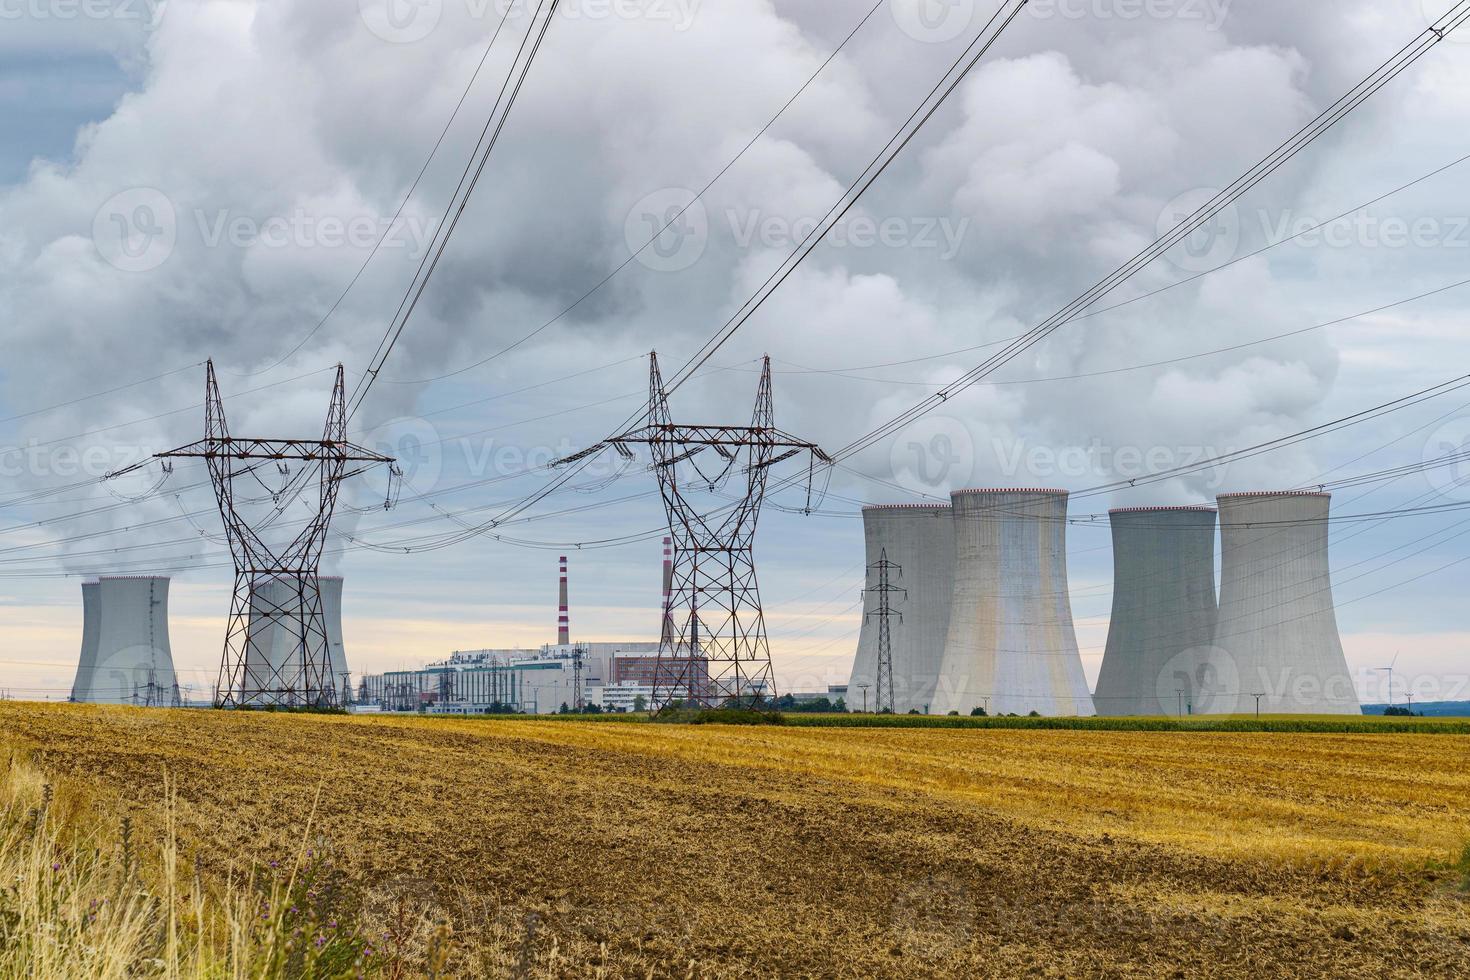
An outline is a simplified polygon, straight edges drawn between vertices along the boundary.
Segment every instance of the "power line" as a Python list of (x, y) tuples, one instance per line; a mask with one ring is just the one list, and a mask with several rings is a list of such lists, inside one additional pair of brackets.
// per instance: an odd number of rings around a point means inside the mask
[(562, 320), (598, 292), (671, 228), (762, 138), (831, 64), (886, 0), (878, 0), (791, 97), (777, 111), (744, 145), (735, 155), (720, 168), (686, 204), (670, 217), (651, 237), (596, 283), (554, 316), (512, 343), (473, 363), (445, 374), (423, 379), (382, 379), (386, 384), (427, 384), (459, 376), (491, 362), (518, 348)]
[(415, 193), (474, 87), (504, 26), (512, 4), (502, 6), (501, 16), (477, 64), (458, 101), (423, 164), (384, 231), (360, 266), (330, 308), (295, 346), (271, 365), (253, 372), (235, 375), (241, 377), (253, 377), (277, 368), (299, 352), (330, 320), (365, 273), (373, 258), (378, 254)]
[(1462, 0), (1440, 20), (1418, 36), (1305, 127), (1160, 238), (1033, 329), (944, 388), (833, 454), (835, 460), (845, 459), (934, 410), (1072, 321), (1215, 217), (1221, 211), (1287, 163), (1442, 41), (1444, 35), (1470, 19), (1470, 2)]
[[(462, 218), (518, 98), (555, 15), (560, 0), (540, 0), (487, 121), (446, 214), (446, 221), (436, 230), (434, 243), (421, 261), (419, 269), (384, 338), (380, 341), (363, 380), (354, 392), (348, 410), (349, 420), (355, 415), (401, 336), (434, 274)], [(507, 99), (507, 89), (524, 54), (524, 64)], [(538, 30), (537, 21), (544, 7), (547, 13)], [(527, 46), (534, 34), (535, 39), (527, 51)], [(476, 155), (480, 161), (475, 168)]]

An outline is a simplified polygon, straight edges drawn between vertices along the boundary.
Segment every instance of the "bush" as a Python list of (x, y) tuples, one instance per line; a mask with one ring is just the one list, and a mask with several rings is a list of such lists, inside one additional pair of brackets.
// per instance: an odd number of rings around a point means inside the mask
[[(733, 708), (701, 709), (681, 709), (661, 711), (653, 720), (663, 723), (690, 724), (773, 725), (786, 725), (786, 716), (780, 712)], [(809, 717), (836, 717), (829, 715), (815, 715)]]

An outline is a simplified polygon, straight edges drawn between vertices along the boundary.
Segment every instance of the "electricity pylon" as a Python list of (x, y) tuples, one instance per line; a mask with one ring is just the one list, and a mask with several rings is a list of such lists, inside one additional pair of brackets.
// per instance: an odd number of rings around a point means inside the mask
[[(771, 467), (802, 453), (808, 454), (808, 493), (816, 463), (831, 460), (819, 447), (775, 428), (769, 356), (764, 359), (752, 421), (748, 426), (682, 424), (672, 420), (655, 353), (650, 356), (649, 404), (645, 424), (557, 462), (568, 465), (611, 448), (625, 459), (634, 458), (633, 445), (647, 445), (651, 450), (673, 542), (671, 594), (661, 615), (660, 644), (653, 684), (653, 705), (658, 711), (678, 701), (701, 707), (749, 707), (776, 693), (752, 547)], [(717, 492), (738, 472), (745, 474), (743, 493), (734, 503), (713, 508), (692, 495), (698, 491)], [(694, 478), (686, 484), (681, 478), (680, 463), (693, 468)], [(706, 453), (714, 457), (711, 469), (701, 469), (697, 458)]]
[(877, 616), (879, 623), (877, 661), (876, 696), (878, 713), (893, 712), (895, 708), (890, 620), (896, 616), (901, 624), (903, 615), (892, 608), (892, 597), (896, 595), (902, 600), (907, 600), (907, 590), (893, 584), (893, 578), (902, 579), (902, 566), (887, 559), (886, 548), (880, 551), (880, 561), (868, 567), (869, 576), (876, 572), (878, 579), (877, 585), (869, 587), (868, 592), (877, 597), (877, 609), (865, 611), (865, 621)]
[[(206, 366), (205, 439), (152, 457), (158, 460), (185, 458), (204, 459), (209, 471), (235, 566), (235, 585), (214, 701), (216, 707), (323, 706), (335, 703), (338, 695), (331, 667), (322, 601), (317, 582), (320, 560), (342, 481), (380, 464), (389, 465), (392, 476), (397, 476), (394, 460), (348, 441), (344, 371), (338, 366), (326, 424), (320, 441), (231, 437), (211, 359)], [(267, 544), (262, 535), (269, 520), (253, 527), (236, 508), (234, 480), (254, 473), (268, 461), (287, 471), (291, 464), (318, 469), (317, 513), (283, 548)], [(148, 465), (141, 463), (108, 476), (116, 477)], [(278, 644), (276, 630), (283, 630), (289, 644)]]

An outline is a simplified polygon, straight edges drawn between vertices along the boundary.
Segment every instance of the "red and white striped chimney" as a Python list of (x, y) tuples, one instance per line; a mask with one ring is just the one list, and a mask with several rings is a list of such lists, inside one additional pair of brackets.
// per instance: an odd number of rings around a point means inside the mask
[(558, 619), (558, 644), (564, 646), (570, 644), (569, 625), (568, 584), (568, 560), (566, 556), (560, 556), (560, 563), (559, 608)]
[(672, 608), (672, 592), (673, 572), (672, 537), (663, 537), (663, 555), (662, 634), (661, 641), (665, 646), (670, 645), (675, 641)]

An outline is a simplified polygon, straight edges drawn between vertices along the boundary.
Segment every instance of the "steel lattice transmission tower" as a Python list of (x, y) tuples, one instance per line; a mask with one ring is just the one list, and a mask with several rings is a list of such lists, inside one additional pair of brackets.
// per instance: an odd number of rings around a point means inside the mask
[[(336, 704), (338, 687), (332, 671), (322, 599), (317, 580), (321, 557), (342, 481), (377, 465), (389, 465), (392, 477), (398, 474), (393, 459), (348, 442), (344, 371), (338, 364), (325, 430), (319, 441), (231, 437), (211, 359), (206, 366), (205, 439), (158, 455), (153, 459), (203, 458), (209, 471), (235, 566), (234, 590), (214, 702), (216, 707), (319, 706)], [(269, 461), (284, 469), (293, 464), (318, 470), (317, 511), (303, 529), (282, 546), (269, 545), (261, 535), (285, 508), (282, 502), (266, 520), (253, 527), (237, 509), (234, 480), (253, 474)], [(119, 476), (147, 465), (142, 463), (109, 476)]]
[(877, 585), (869, 587), (868, 592), (877, 596), (877, 609), (865, 612), (865, 619), (877, 618), (879, 626), (877, 649), (876, 692), (876, 709), (879, 713), (895, 711), (895, 700), (892, 656), (891, 619), (896, 616), (901, 624), (903, 616), (892, 608), (892, 599), (896, 594), (902, 600), (907, 600), (907, 590), (894, 584), (894, 580), (902, 578), (902, 566), (888, 560), (885, 547), (880, 553), (880, 561), (868, 567), (869, 576), (877, 574)]
[[(653, 701), (655, 710), (679, 701), (702, 707), (731, 706), (748, 707), (776, 693), (753, 552), (754, 539), (771, 466), (804, 453), (808, 455), (808, 501), (816, 463), (831, 460), (818, 446), (775, 428), (769, 356), (764, 359), (752, 422), (747, 426), (681, 424), (672, 420), (655, 353), (650, 356), (649, 406), (645, 424), (558, 462), (567, 465), (612, 448), (626, 459), (634, 458), (633, 445), (650, 447), (673, 542), (670, 596), (660, 618), (660, 647), (654, 672)], [(713, 507), (693, 496), (697, 491), (715, 492), (739, 472), (745, 477), (744, 493), (731, 504)], [(680, 464), (688, 464), (696, 478), (686, 484), (681, 478)], [(698, 457), (704, 454), (713, 467), (701, 470)]]

